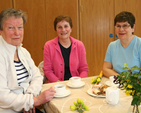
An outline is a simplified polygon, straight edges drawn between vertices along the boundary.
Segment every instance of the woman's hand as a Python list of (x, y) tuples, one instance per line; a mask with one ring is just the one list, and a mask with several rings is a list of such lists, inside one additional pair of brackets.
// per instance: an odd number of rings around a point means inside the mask
[(23, 113), (37, 113), (35, 111), (35, 107), (32, 108), (34, 109), (31, 109), (28, 111), (23, 110)]
[(46, 90), (39, 95), (40, 96), (34, 97), (33, 96), (34, 102), (34, 106), (38, 106), (47, 102), (51, 100), (53, 99), (51, 98), (53, 98), (55, 93), (57, 92), (51, 87), (52, 88), (50, 88), (47, 90)]
[(41, 100), (41, 104), (43, 104), (51, 100), (53, 99), (51, 98), (53, 98), (55, 93), (57, 92), (51, 87), (52, 88), (50, 88), (47, 90), (46, 90), (39, 95)]

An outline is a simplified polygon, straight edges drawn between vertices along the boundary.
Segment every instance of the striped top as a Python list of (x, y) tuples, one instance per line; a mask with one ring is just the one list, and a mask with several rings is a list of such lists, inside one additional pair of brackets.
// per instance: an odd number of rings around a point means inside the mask
[(22, 63), (21, 61), (14, 61), (15, 66), (17, 75), (17, 79), (19, 86), (20, 84), (20, 83), (27, 79), (29, 75), (28, 74), (27, 70), (26, 69)]

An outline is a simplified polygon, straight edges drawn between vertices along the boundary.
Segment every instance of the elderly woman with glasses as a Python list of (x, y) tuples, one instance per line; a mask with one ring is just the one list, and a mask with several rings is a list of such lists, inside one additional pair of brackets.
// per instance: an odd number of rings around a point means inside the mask
[(129, 12), (123, 11), (116, 15), (115, 20), (114, 18), (115, 31), (118, 38), (116, 41), (110, 43), (108, 47), (106, 55), (103, 66), (103, 73), (106, 77), (115, 76), (113, 75), (118, 75), (123, 71), (125, 71), (121, 68), (124, 67), (124, 63), (127, 63), (130, 68), (136, 65), (136, 66), (141, 67), (141, 38), (140, 38), (135, 35), (134, 36), (135, 24), (135, 18), (133, 14)]

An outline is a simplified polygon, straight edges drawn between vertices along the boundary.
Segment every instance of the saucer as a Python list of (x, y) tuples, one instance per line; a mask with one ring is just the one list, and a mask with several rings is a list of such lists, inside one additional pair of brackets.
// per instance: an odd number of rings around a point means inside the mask
[(59, 95), (55, 94), (54, 97), (65, 97), (71, 94), (71, 91), (70, 90), (66, 90), (64, 95)]
[(78, 85), (73, 85), (69, 82), (68, 81), (67, 86), (71, 87), (72, 88), (79, 88), (85, 85), (85, 82), (81, 81), (82, 82)]
[[(111, 86), (113, 85), (109, 82), (111, 81), (106, 81), (105, 84), (109, 86)], [(117, 86), (118, 88), (119, 84), (115, 84), (112, 86)]]

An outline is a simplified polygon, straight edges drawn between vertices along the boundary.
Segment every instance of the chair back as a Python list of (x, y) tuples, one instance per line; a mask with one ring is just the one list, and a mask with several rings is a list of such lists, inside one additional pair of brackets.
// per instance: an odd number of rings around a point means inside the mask
[(44, 78), (43, 79), (43, 83), (48, 83), (48, 81), (45, 75), (44, 74), (43, 68), (44, 62), (45, 61), (41, 61), (38, 66), (39, 69), (41, 74)]

